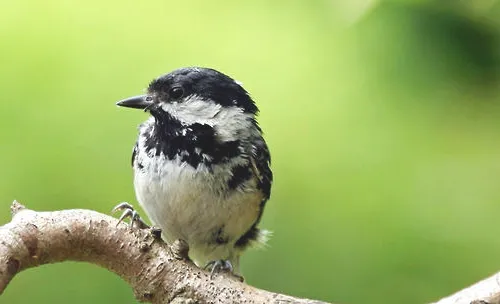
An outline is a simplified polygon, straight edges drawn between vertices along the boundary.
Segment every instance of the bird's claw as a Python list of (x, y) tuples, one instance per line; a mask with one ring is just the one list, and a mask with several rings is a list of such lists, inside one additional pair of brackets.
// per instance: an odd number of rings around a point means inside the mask
[(233, 272), (233, 267), (230, 261), (228, 260), (213, 260), (215, 261), (211, 261), (203, 268), (206, 270), (210, 270), (210, 279), (213, 279), (215, 274), (222, 272), (227, 272), (231, 274), (235, 274)]
[(145, 229), (150, 228), (141, 218), (138, 212), (136, 211), (132, 205), (126, 202), (122, 202), (117, 205), (112, 209), (112, 213), (114, 213), (118, 211), (123, 211), (122, 215), (121, 215), (118, 220), (117, 227), (125, 218), (130, 218), (130, 227), (134, 227), (134, 225), (139, 228), (141, 229)]

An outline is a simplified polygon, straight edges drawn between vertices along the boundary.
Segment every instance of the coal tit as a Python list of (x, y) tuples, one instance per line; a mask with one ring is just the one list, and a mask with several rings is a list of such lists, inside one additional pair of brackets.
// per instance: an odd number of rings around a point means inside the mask
[[(139, 136), (132, 153), (132, 164), (134, 172), (134, 185), (137, 199), (153, 224), (161, 229), (163, 237), (170, 244), (178, 239), (186, 241), (189, 246), (189, 257), (200, 267), (209, 267), (214, 271), (226, 269), (239, 274), (239, 259), (243, 251), (250, 246), (265, 243), (269, 232), (257, 228), (266, 202), (269, 198), (272, 181), (269, 151), (256, 118), (258, 108), (246, 90), (236, 81), (222, 73), (210, 68), (190, 67), (178, 69), (157, 78), (150, 83), (146, 94), (125, 99), (118, 102), (118, 106), (142, 109), (152, 115), (139, 128)], [(127, 204), (120, 204), (116, 209), (125, 209), (125, 214), (138, 221), (137, 213)]]

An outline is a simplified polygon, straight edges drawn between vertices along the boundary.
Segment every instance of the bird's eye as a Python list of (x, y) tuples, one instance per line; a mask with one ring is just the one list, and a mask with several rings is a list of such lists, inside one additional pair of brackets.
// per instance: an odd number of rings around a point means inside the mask
[(169, 90), (169, 95), (171, 99), (177, 99), (181, 98), (184, 94), (184, 91), (182, 87), (174, 87)]

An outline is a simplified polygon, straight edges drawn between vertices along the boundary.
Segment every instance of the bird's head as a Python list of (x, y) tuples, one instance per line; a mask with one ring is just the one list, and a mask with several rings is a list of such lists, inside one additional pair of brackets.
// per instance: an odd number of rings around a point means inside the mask
[(228, 76), (213, 69), (194, 67), (178, 69), (154, 79), (150, 84), (146, 94), (125, 99), (118, 102), (118, 106), (142, 109), (149, 112), (158, 121), (173, 119), (184, 125), (190, 125), (196, 123), (209, 125), (222, 132), (233, 132), (246, 128), (255, 123), (254, 118), (258, 111), (257, 107), (245, 89), (236, 81)]

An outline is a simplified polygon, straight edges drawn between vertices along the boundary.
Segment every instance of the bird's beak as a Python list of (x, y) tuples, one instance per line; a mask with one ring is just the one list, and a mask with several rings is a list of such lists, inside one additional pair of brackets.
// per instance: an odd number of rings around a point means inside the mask
[(116, 103), (117, 106), (133, 108), (142, 109), (146, 109), (154, 104), (152, 98), (146, 98), (149, 96), (145, 95), (140, 95), (121, 100)]

